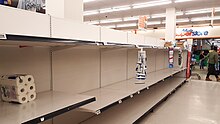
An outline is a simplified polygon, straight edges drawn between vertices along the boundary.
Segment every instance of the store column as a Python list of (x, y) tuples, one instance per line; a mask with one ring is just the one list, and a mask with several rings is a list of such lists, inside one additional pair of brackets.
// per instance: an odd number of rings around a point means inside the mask
[(175, 41), (176, 33), (176, 12), (175, 8), (167, 8), (166, 11), (166, 24), (165, 41), (170, 41), (174, 42)]
[(70, 20), (76, 21), (79, 22), (83, 22), (83, 0), (46, 0), (46, 13), (52, 16), (52, 17), (63, 18)]

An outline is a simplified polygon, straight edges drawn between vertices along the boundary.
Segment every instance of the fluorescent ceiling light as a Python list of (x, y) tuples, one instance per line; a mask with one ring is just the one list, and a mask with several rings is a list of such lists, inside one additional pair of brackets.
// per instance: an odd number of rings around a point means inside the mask
[(191, 10), (187, 11), (184, 13), (187, 15), (197, 14), (210, 13), (212, 12), (212, 8), (208, 8), (206, 9)]
[(127, 5), (123, 6), (119, 6), (113, 7), (113, 10), (116, 11), (122, 11), (131, 9), (131, 6)]
[(110, 19), (108, 20), (100, 20), (100, 23), (105, 24), (103, 23), (108, 23), (121, 22), (123, 20), (121, 19)]
[(151, 18), (159, 18), (166, 17), (166, 14), (164, 13), (160, 14), (155, 14), (151, 15)]
[(133, 17), (125, 17), (124, 16), (123, 21), (134, 21), (139, 19), (139, 16), (135, 16)]
[(91, 11), (87, 11), (83, 12), (84, 17), (85, 16), (92, 15), (99, 14), (99, 11), (97, 10), (93, 10)]
[(84, 22), (91, 25), (93, 25), (99, 24), (99, 21), (90, 21), (88, 22)]
[(127, 5), (125, 6), (118, 6), (110, 8), (99, 9), (100, 13), (107, 13), (119, 11), (123, 11), (131, 9), (131, 7)]
[(116, 28), (116, 26), (114, 25), (105, 25), (107, 26), (103, 26), (101, 27), (110, 28)]
[(137, 26), (137, 23), (132, 23), (128, 24), (121, 24), (117, 25), (117, 28), (128, 27), (132, 27)]
[(134, 9), (141, 8), (143, 8), (150, 7), (163, 5), (170, 4), (173, 2), (170, 0), (156, 0), (158, 1), (153, 1), (142, 3), (134, 4), (132, 5)]
[(180, 11), (181, 12), (176, 12), (176, 16), (180, 16), (184, 14), (184, 13)]
[(215, 12), (220, 12), (220, 6), (219, 8), (215, 8)]
[[(153, 14), (152, 13), (151, 18), (162, 18), (166, 17), (166, 13), (162, 13), (160, 14)], [(183, 12), (176, 12), (176, 16), (179, 16), (183, 15)]]
[(216, 17), (211, 18), (213, 17), (204, 17), (196, 18), (192, 18), (191, 21), (202, 21), (215, 20), (220, 20), (220, 16), (214, 16)]
[(194, 0), (175, 0), (175, 3), (186, 2), (192, 1)]
[(113, 12), (113, 9), (111, 8), (106, 8), (98, 10), (101, 12), (99, 13), (106, 13)]
[[(177, 23), (189, 22), (190, 20), (187, 18), (183, 18), (185, 19), (177, 19), (176, 22)], [(162, 24), (166, 24), (166, 20), (164, 20), (163, 19)]]
[(159, 21), (152, 21), (150, 22), (145, 23), (148, 25), (154, 25), (161, 24), (161, 22)]
[(176, 22), (177, 23), (189, 22), (190, 20), (187, 18), (183, 19), (177, 19)]
[(97, 0), (95, 0), (83, 0), (84, 3), (93, 2)]

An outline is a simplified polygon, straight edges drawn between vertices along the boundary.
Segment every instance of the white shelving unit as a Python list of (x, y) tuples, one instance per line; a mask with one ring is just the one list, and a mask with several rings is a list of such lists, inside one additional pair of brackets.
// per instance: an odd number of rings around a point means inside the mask
[[(0, 40), (1, 52), (0, 56), (2, 64), (0, 74), (7, 73), (27, 73), (34, 74), (38, 88), (37, 100), (23, 105), (0, 102), (0, 123), (6, 124), (35, 123), (39, 123), (49, 119), (56, 120), (56, 116), (72, 110), (76, 108), (81, 108), (78, 110), (99, 114), (85, 123), (95, 123), (99, 118), (104, 122), (112, 124), (119, 123), (133, 123), (156, 104), (185, 80), (185, 79), (173, 76), (185, 70), (185, 68), (178, 68), (176, 64), (174, 69), (167, 69), (168, 61), (166, 57), (167, 48), (163, 47), (163, 42), (156, 41), (156, 45), (153, 38), (148, 38), (143, 35), (128, 34), (127, 32), (117, 31), (101, 27), (89, 26), (84, 24), (56, 18), (46, 15), (3, 6), (0, 5), (0, 15), (2, 26), (0, 30)], [(150, 71), (147, 76), (147, 80), (141, 81), (134, 80), (135, 74), (136, 57), (137, 50), (141, 47), (145, 48), (150, 59), (149, 65)], [(80, 117), (81, 121), (89, 119), (84, 117)], [(110, 114), (114, 119), (109, 118)], [(129, 119), (123, 116), (128, 115)], [(37, 25), (40, 21), (42, 25)], [(19, 46), (25, 46), (20, 48)]]
[(148, 90), (144, 91), (139, 95), (134, 97), (133, 99), (129, 99), (123, 102), (123, 104), (120, 104), (113, 107), (112, 108), (105, 111), (101, 114), (97, 116), (95, 116), (88, 120), (82, 123), (83, 124), (101, 124), (105, 121), (105, 124), (117, 124), (121, 123), (126, 124), (136, 123), (141, 117), (148, 113), (162, 101), (168, 97), (170, 95), (180, 86), (184, 83), (185, 79), (186, 78), (171, 78), (155, 86)]
[(28, 124), (39, 123), (52, 118), (56, 116), (72, 110), (89, 103), (95, 101), (95, 97), (91, 96), (81, 95), (74, 95), (61, 92), (51, 91), (47, 92), (38, 93), (37, 95), (37, 99), (34, 101), (30, 102), (26, 104), (16, 104), (12, 103), (0, 102), (0, 120), (2, 124)]
[(97, 101), (86, 105), (81, 107), (82, 111), (93, 112), (91, 113), (99, 114), (104, 110), (110, 106), (116, 104), (114, 103), (118, 103), (120, 104), (125, 99), (130, 97), (133, 98), (133, 95), (138, 94), (143, 90), (148, 89), (155, 85), (161, 81), (163, 81), (167, 78), (176, 74), (186, 69), (182, 68), (183, 69), (178, 68), (173, 68), (171, 69), (165, 69), (154, 72), (149, 73), (146, 80), (140, 81), (133, 78), (133, 79), (123, 81), (110, 85), (97, 89), (87, 92), (83, 93), (83, 95), (87, 95), (94, 96), (97, 98)]

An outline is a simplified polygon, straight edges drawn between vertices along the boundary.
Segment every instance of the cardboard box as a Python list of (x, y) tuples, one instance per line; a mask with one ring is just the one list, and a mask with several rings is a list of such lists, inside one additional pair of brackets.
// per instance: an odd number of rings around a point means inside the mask
[(184, 47), (184, 42), (177, 42), (176, 45), (176, 47), (179, 47), (183, 49)]
[(170, 42), (165, 42), (164, 47), (171, 47), (172, 45), (172, 43)]

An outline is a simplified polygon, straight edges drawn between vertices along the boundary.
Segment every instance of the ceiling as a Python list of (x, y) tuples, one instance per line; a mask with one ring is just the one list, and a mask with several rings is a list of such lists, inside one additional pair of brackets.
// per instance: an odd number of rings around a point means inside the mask
[[(137, 29), (136, 23), (137, 24), (138, 23), (137, 18), (135, 21), (134, 19), (129, 21), (125, 20), (125, 18), (130, 17), (136, 17), (143, 15), (147, 15), (148, 17), (148, 23), (147, 28), (151, 29), (152, 28), (156, 29), (157, 28), (164, 28), (165, 26), (165, 17), (160, 15), (160, 17), (154, 18), (150, 17), (156, 14), (165, 14), (166, 12), (166, 8), (176, 7), (176, 12), (183, 13), (178, 16), (177, 15), (177, 20), (181, 21), (182, 20), (186, 20), (188, 21), (179, 22), (178, 21), (177, 26), (194, 26), (203, 24), (208, 25), (210, 25), (210, 19), (204, 19), (203, 21), (202, 17), (211, 17), (212, 13), (211, 12), (207, 12), (198, 14), (192, 14), (188, 15), (187, 12), (191, 12), (191, 10), (194, 10), (210, 8), (212, 12), (212, 8), (216, 8), (216, 14), (215, 12), (216, 19), (214, 20), (214, 24), (220, 24), (220, 0), (182, 0), (182, 2), (176, 3), (175, 4), (175, 0), (89, 0), (92, 2), (85, 2), (84, 4), (84, 21), (92, 24), (104, 26), (121, 30), (133, 29)], [(151, 6), (140, 8), (135, 8), (133, 5), (140, 3), (144, 3), (151, 4), (148, 2), (156, 2), (161, 3), (165, 1), (170, 1), (170, 3), (166, 3), (163, 5), (159, 5)], [(125, 6), (125, 10), (120, 11), (107, 12), (101, 13), (101, 9), (109, 8), (112, 9), (119, 6)], [(113, 19), (119, 19), (118, 21), (106, 23), (102, 23), (103, 20), (110, 20)], [(91, 14), (85, 15), (85, 14), (89, 12), (93, 12), (93, 14)], [(131, 7), (127, 10), (126, 7)], [(192, 21), (195, 20), (197, 21)]]

